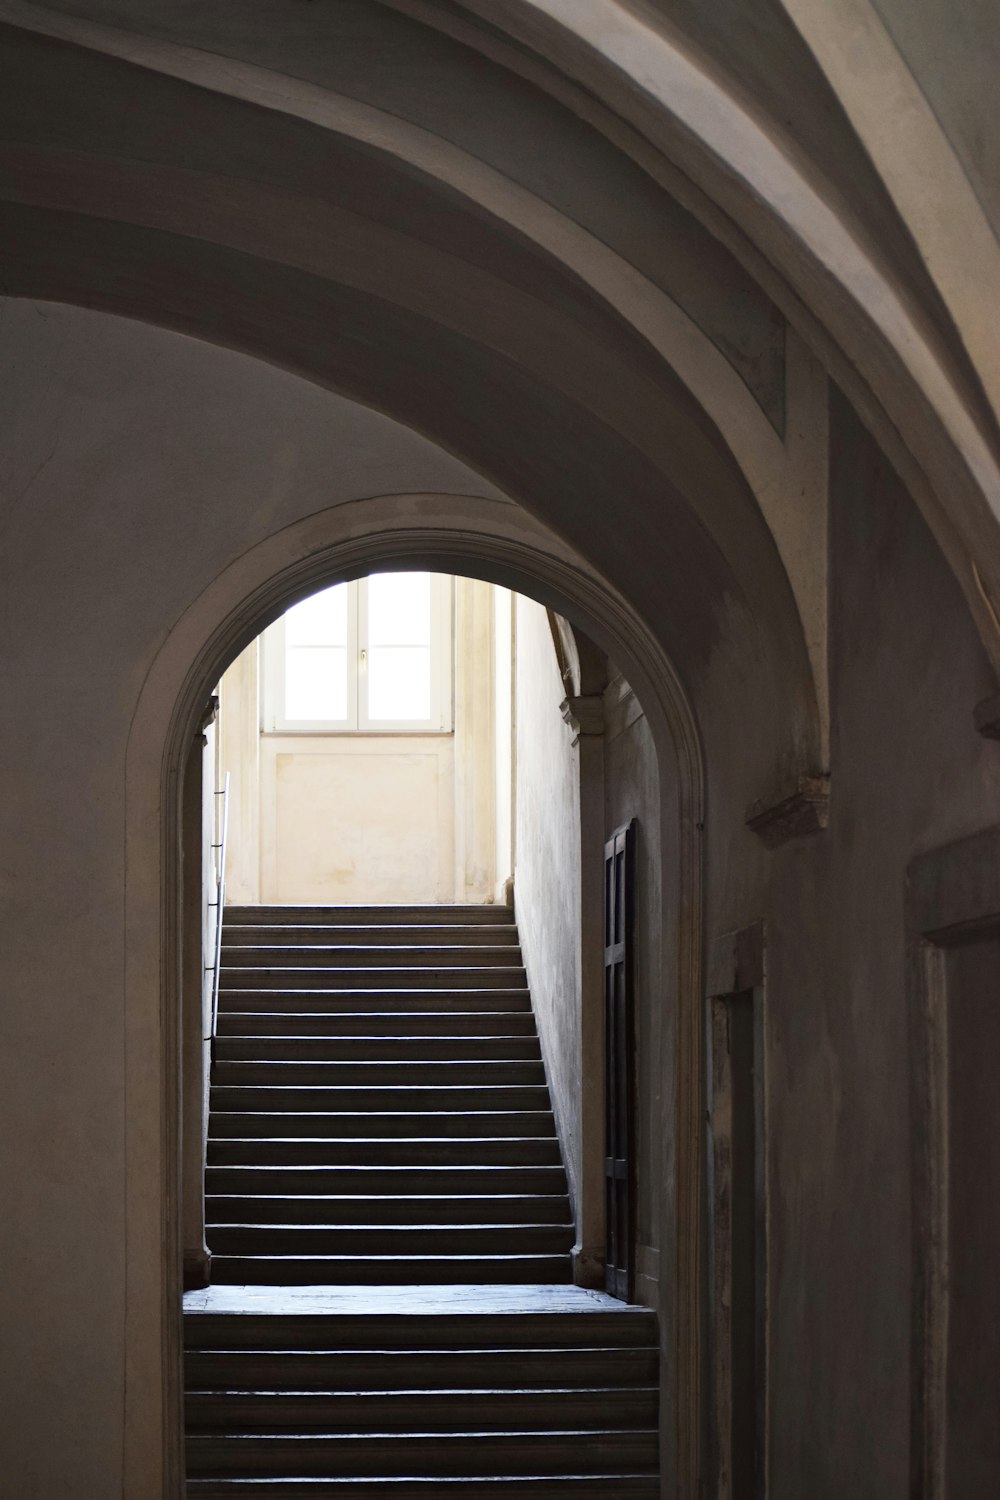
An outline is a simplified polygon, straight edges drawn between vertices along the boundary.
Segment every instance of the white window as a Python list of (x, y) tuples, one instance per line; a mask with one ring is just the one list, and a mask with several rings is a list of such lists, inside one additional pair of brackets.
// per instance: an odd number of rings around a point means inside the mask
[(379, 574), (327, 588), (293, 606), (265, 633), (263, 723), (265, 731), (288, 733), (448, 732), (451, 726), (452, 580), (445, 575), (403, 572)]

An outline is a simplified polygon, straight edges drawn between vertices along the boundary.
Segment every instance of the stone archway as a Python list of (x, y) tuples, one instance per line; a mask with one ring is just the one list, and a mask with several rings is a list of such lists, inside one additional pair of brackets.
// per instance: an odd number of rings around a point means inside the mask
[(178, 1194), (179, 1046), (180, 794), (185, 752), (205, 697), (235, 653), (289, 603), (330, 578), (357, 576), (375, 566), (419, 566), (479, 576), (529, 593), (575, 620), (622, 665), (647, 711), (661, 769), (662, 846), (676, 851), (676, 879), (663, 888), (678, 894), (676, 975), (662, 975), (665, 995), (676, 994), (675, 1027), (661, 1062), (675, 1099), (676, 1181), (664, 1195), (676, 1271), (663, 1313), (665, 1469), (678, 1478), (693, 1458), (674, 1437), (683, 1433), (694, 1446), (700, 1423), (699, 1235), (701, 1048), (700, 1028), (702, 768), (697, 730), (672, 666), (629, 605), (549, 535), (529, 524), (509, 506), (436, 496), (395, 496), (332, 509), (266, 538), (223, 572), (176, 624), (147, 676), (133, 722), (126, 765), (126, 983), (129, 1016), (126, 1044), (126, 1224), (127, 1228), (125, 1494), (178, 1493), (181, 1484)]

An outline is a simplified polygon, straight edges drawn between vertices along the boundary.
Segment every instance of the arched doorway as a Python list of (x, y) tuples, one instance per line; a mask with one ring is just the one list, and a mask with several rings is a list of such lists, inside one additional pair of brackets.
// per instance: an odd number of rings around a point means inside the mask
[[(575, 621), (623, 666), (646, 711), (657, 750), (661, 787), (660, 849), (668, 851), (673, 877), (663, 881), (664, 928), (676, 932), (675, 953), (662, 977), (663, 1003), (673, 1015), (659, 1063), (674, 1110), (676, 1175), (664, 1195), (664, 1239), (677, 1271), (664, 1293), (663, 1401), (667, 1467), (672, 1467), (674, 1433), (696, 1431), (699, 1421), (700, 1302), (699, 1249), (701, 1050), (700, 1028), (700, 840), (703, 821), (700, 757), (695, 727), (672, 667), (629, 605), (547, 534), (511, 535), (509, 506), (499, 527), (495, 505), (478, 503), (486, 515), (453, 517), (441, 513), (460, 508), (438, 496), (357, 502), (346, 524), (342, 511), (322, 514), (269, 538), (220, 576), (172, 632), (145, 684), (130, 738), (126, 843), (129, 863), (127, 983), (133, 1011), (128, 1053), (129, 1251), (135, 1274), (129, 1281), (129, 1348), (131, 1410), (127, 1414), (126, 1466), (143, 1465), (148, 1483), (150, 1454), (161, 1452), (166, 1485), (180, 1481), (179, 1174), (178, 1138), (180, 1087), (178, 1016), (181, 883), (178, 850), (182, 765), (206, 698), (229, 660), (269, 621), (320, 584), (395, 566), (459, 572), (518, 588)], [(162, 1273), (154, 1284), (148, 1270), (158, 1263)], [(161, 1402), (147, 1399), (159, 1385)], [(149, 1419), (158, 1408), (163, 1426)]]

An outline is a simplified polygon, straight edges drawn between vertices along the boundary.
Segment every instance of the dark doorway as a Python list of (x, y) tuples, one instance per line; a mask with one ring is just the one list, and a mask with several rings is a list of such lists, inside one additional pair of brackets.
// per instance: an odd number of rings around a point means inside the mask
[(632, 958), (632, 939), (634, 922), (635, 820), (610, 837), (605, 846), (605, 1101), (606, 1117), (605, 1170), (606, 1195), (606, 1289), (614, 1296), (627, 1300), (632, 1296), (634, 1250), (634, 1008)]

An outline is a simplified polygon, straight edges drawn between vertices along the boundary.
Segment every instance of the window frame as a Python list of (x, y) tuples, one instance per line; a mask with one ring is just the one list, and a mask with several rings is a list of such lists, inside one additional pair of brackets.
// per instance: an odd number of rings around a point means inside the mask
[(368, 576), (343, 584), (347, 589), (347, 716), (343, 719), (291, 719), (284, 713), (285, 693), (286, 638), (284, 614), (263, 632), (261, 699), (261, 733), (273, 735), (437, 735), (453, 733), (452, 677), (454, 598), (454, 580), (450, 576), (423, 570), (387, 570), (387, 577), (393, 572), (427, 572), (430, 579), (430, 715), (423, 719), (373, 719), (368, 711), (367, 675), (370, 646), (368, 635)]

